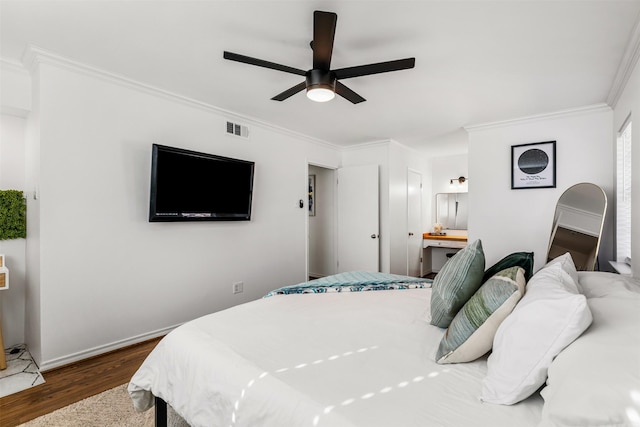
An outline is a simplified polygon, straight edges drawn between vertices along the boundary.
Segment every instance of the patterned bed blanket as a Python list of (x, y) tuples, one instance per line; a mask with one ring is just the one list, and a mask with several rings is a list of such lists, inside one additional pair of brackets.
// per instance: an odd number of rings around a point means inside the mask
[(431, 287), (432, 280), (385, 273), (373, 272), (356, 271), (352, 272), (347, 272), (329, 276), (294, 285), (287, 286), (279, 288), (268, 293), (263, 298), (277, 295), (311, 293), (350, 292), (370, 291), (400, 289), (412, 289), (427, 288)]

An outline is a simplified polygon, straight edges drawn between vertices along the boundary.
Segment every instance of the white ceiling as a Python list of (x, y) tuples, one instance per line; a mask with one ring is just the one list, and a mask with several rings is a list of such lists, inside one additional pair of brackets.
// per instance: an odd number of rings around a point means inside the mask
[[(576, 0), (518, 1), (309, 1), (220, 1), (214, 0), (184, 1), (48, 0), (0, 0), (0, 58), (20, 61), (27, 44), (251, 118), (343, 146), (388, 139), (436, 154), (466, 152), (463, 126), (547, 113), (606, 102), (640, 14), (640, 1), (580, 1)], [(345, 84), (368, 100), (356, 106), (339, 97), (328, 103), (318, 104), (308, 100), (302, 92), (281, 103), (269, 98), (304, 80), (299, 76), (225, 60), (221, 54), (226, 50), (302, 69), (311, 69), (312, 14), (315, 9), (338, 13), (332, 68), (340, 68), (415, 56), (415, 69), (344, 80)]]

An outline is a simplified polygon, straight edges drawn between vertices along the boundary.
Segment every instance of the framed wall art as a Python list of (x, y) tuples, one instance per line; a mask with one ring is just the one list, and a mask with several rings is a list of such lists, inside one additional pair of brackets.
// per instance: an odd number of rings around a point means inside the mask
[(511, 189), (556, 188), (556, 141), (543, 142), (531, 143), (511, 146)]
[(308, 192), (308, 202), (309, 216), (315, 216), (316, 211), (315, 206), (316, 199), (315, 196), (316, 179), (316, 175), (309, 175)]

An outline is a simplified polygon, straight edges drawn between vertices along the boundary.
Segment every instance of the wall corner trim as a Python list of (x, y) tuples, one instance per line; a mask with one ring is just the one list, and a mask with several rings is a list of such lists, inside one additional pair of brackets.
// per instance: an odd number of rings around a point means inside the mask
[(607, 99), (607, 104), (614, 108), (623, 92), (629, 79), (632, 74), (640, 56), (640, 14), (630, 37), (621, 61)]

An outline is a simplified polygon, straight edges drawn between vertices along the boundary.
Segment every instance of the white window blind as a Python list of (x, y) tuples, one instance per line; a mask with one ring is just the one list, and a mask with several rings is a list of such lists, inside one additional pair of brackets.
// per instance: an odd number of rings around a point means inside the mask
[(622, 262), (631, 257), (631, 174), (632, 170), (631, 155), (631, 139), (632, 126), (630, 121), (619, 134), (617, 142), (617, 163), (616, 174), (617, 178), (616, 205), (616, 240), (617, 260)]

